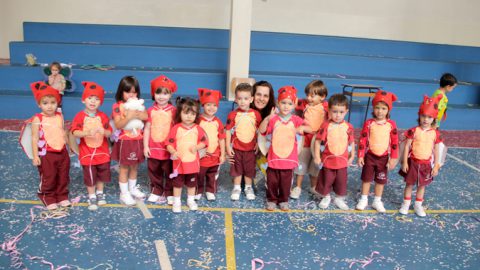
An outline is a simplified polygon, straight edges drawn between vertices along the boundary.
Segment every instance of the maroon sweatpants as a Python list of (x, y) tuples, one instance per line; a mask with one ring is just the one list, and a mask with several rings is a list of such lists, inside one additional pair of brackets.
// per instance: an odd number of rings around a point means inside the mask
[[(172, 162), (170, 159), (166, 160), (157, 160), (159, 159), (148, 158), (147, 167), (148, 165), (148, 173), (150, 180), (151, 193), (160, 196), (173, 196), (173, 181), (168, 177), (172, 172)], [(165, 184), (163, 183), (165, 179)]]
[(335, 169), (330, 169), (323, 167), (320, 171), (317, 182), (316, 191), (323, 196), (329, 195), (332, 185), (334, 191), (336, 195), (343, 196), (347, 196), (347, 168)]
[(216, 193), (218, 185), (217, 176), (219, 165), (215, 165), (217, 166), (207, 167), (200, 167), (200, 170), (197, 181), (197, 189), (196, 194), (203, 194), (205, 190), (205, 185), (206, 187), (206, 192), (215, 193)]
[(267, 174), (267, 188), (266, 193), (267, 201), (270, 202), (277, 203), (288, 202), (291, 186), (292, 185), (293, 169), (279, 169), (267, 168), (266, 172)]
[(68, 199), (69, 192), (68, 187), (70, 180), (69, 175), (70, 159), (66, 148), (59, 152), (47, 152), (45, 156), (40, 156), (41, 164), (38, 168), (40, 176), (40, 181), (39, 188), (37, 193), (39, 198), (45, 206), (63, 201)]

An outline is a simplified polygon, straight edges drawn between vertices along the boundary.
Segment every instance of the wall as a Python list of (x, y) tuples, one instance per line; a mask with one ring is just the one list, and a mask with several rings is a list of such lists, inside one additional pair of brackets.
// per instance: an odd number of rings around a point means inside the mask
[[(480, 33), (478, 29), (480, 18), (476, 13), (480, 8), (480, 1), (472, 0), (365, 0), (361, 1), (341, 0), (253, 0), (253, 14), (252, 29), (261, 31), (284, 32), (397, 40), (475, 46), (480, 46)], [(10, 41), (23, 41), (22, 22), (27, 21), (85, 23), (139, 25), (193, 27), (221, 29), (229, 29), (230, 0), (141, 0), (137, 1), (125, 0), (49, 0), (45, 1), (31, 0), (0, 0), (0, 58), (9, 58), (8, 45)]]

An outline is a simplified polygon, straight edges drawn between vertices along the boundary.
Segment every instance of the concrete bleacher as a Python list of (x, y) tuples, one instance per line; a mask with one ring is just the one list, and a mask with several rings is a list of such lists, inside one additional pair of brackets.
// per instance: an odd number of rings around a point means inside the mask
[[(331, 94), (341, 92), (341, 84), (374, 84), (396, 93), (400, 101), (396, 106), (392, 116), (399, 115), (399, 126), (405, 128), (415, 124), (415, 116), (418, 104), (424, 94), (430, 95), (438, 86), (438, 80), (443, 72), (452, 72), (462, 82), (449, 96), (449, 121), (441, 127), (449, 129), (480, 129), (480, 122), (473, 117), (473, 125), (466, 126), (462, 121), (451, 120), (456, 116), (463, 117), (478, 116), (480, 99), (480, 48), (407, 42), (263, 32), (252, 32), (250, 67), (250, 77), (271, 82), (275, 89), (283, 85), (295, 85), (300, 91), (300, 97), (304, 96), (303, 87), (313, 79), (325, 80)], [(30, 96), (29, 82), (43, 79), (40, 67), (24, 67), (26, 53), (33, 53), (41, 64), (56, 61), (73, 64), (73, 80), (77, 86), (84, 80), (96, 81), (107, 89), (107, 99), (111, 99), (121, 77), (128, 75), (135, 75), (141, 83), (143, 98), (148, 99), (149, 81), (160, 74), (166, 74), (179, 84), (179, 95), (195, 95), (198, 87), (208, 87), (225, 92), (228, 61), (228, 30), (223, 30), (161, 27), (24, 22), (24, 41), (10, 43), (11, 65), (0, 67), (0, 94), (3, 100), (10, 100), (15, 103), (15, 99), (22, 96)], [(352, 123), (357, 126), (361, 124), (365, 100), (358, 100), (353, 108)], [(97, 64), (115, 66), (111, 70), (103, 71), (82, 69), (81, 65), (92, 65)], [(0, 106), (0, 118), (18, 118), (18, 114), (13, 114), (7, 110), (7, 106)], [(78, 92), (66, 96), (66, 104), (75, 103), (80, 104)], [(110, 112), (112, 100), (105, 103), (104, 111)], [(70, 106), (74, 115), (77, 104)], [(231, 108), (231, 104), (225, 101), (224, 105)], [(71, 114), (67, 108), (66, 119)]]

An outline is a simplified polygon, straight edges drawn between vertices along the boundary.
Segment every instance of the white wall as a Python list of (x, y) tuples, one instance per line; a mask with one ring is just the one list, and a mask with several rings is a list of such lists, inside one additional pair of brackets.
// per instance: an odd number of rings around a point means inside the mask
[[(261, 31), (284, 32), (397, 40), (459, 45), (480, 46), (480, 17), (477, 13), (480, 8), (480, 1), (474, 0), (305, 0), (253, 0), (253, 12), (252, 29)], [(22, 21), (112, 24), (166, 26), (192, 27), (224, 29), (229, 29), (230, 0), (53, 0), (0, 0), (0, 58), (9, 58), (8, 42), (23, 40)]]

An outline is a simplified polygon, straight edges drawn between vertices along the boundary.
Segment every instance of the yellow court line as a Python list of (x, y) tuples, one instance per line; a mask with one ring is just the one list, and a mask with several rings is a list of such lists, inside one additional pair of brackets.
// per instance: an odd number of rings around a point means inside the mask
[(225, 233), (226, 255), (226, 262), (227, 270), (236, 270), (236, 258), (234, 240), (233, 222), (232, 217), (232, 212), (231, 210), (229, 211), (225, 211)]

